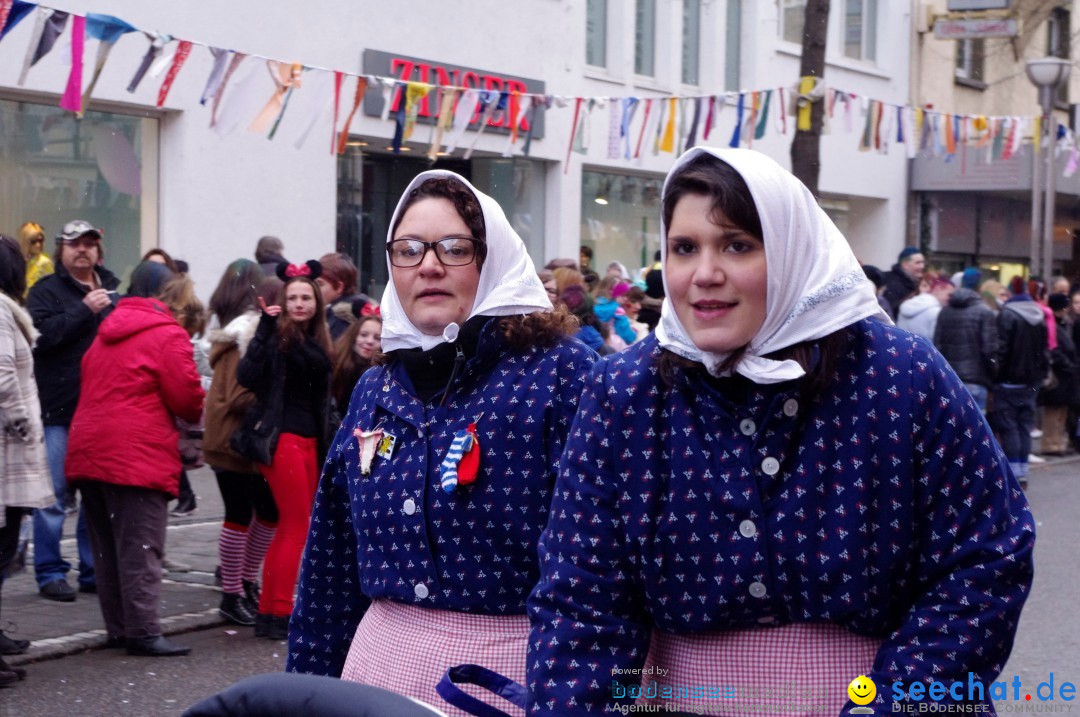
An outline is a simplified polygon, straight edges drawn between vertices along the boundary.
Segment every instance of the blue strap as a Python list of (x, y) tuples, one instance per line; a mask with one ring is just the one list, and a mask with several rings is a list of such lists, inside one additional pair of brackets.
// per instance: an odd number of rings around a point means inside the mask
[(504, 676), (475, 664), (465, 664), (449, 668), (436, 687), (436, 692), (451, 705), (477, 717), (511, 717), (507, 713), (469, 695), (460, 689), (456, 684), (474, 684), (496, 694), (517, 706), (525, 710), (527, 693), (523, 686)]

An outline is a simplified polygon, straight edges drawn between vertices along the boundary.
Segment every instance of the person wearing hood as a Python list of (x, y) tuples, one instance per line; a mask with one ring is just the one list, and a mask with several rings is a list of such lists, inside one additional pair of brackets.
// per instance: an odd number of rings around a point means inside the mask
[(923, 277), (926, 264), (924, 256), (917, 247), (906, 247), (899, 254), (897, 263), (885, 274), (885, 285), (882, 295), (890, 308), (890, 318), (897, 319), (900, 304), (918, 292), (919, 284)]
[[(35, 511), (33, 521), (34, 562), (39, 594), (46, 599), (63, 602), (75, 601), (77, 593), (65, 579), (72, 566), (61, 555), (67, 484), (63, 469), (72, 417), (80, 396), (81, 360), (93, 341), (100, 325), (113, 309), (119, 280), (103, 264), (102, 232), (86, 221), (75, 220), (65, 224), (57, 238), (55, 272), (40, 279), (31, 289), (27, 297), (27, 309), (40, 336), (34, 350), (35, 372), (41, 404), (47, 455), (57, 501), (53, 506)], [(76, 525), (79, 592), (95, 593), (94, 562), (84, 511), (80, 510)]]
[(247, 411), (255, 402), (255, 396), (237, 381), (237, 368), (255, 334), (259, 321), (256, 287), (264, 280), (261, 268), (250, 260), (238, 259), (227, 267), (210, 299), (209, 306), (218, 327), (209, 333), (209, 361), (214, 373), (206, 400), (204, 450), (205, 462), (213, 469), (224, 506), (224, 519), (218, 544), (222, 591), (219, 612), (229, 622), (243, 626), (254, 626), (259, 602), (259, 570), (277, 528), (278, 510), (269, 486), (252, 460), (236, 453), (230, 446), (232, 436), (241, 426)]
[(929, 290), (913, 297), (900, 304), (896, 324), (900, 328), (912, 332), (932, 341), (934, 336), (938, 317), (944, 305), (948, 303), (950, 297), (956, 288), (948, 278), (940, 277), (930, 282)]
[[(978, 679), (988, 685), (1004, 666), (1031, 581), (1034, 523), (1026, 502), (967, 390), (927, 340), (890, 326), (847, 242), (804, 186), (772, 159), (752, 150), (693, 148), (682, 156), (668, 175), (662, 197), (661, 245), (666, 298), (657, 332), (620, 353), (600, 359), (590, 372), (562, 459), (547, 527), (540, 540), (541, 576), (529, 599), (528, 715), (538, 717), (589, 715), (624, 709), (649, 693), (658, 711), (692, 711), (703, 703), (672, 693), (672, 686), (738, 684), (776, 715), (790, 708), (790, 698), (776, 693), (775, 665), (785, 665), (784, 680), (801, 685), (847, 684), (855, 674), (876, 682)], [(814, 696), (824, 711), (847, 714), (846, 692), (833, 690)], [(875, 713), (894, 712), (889, 692), (879, 688)]]
[(1043, 384), (1037, 396), (1037, 403), (1043, 408), (1042, 427), (1043, 435), (1039, 450), (1042, 455), (1065, 455), (1070, 443), (1066, 425), (1069, 410), (1078, 404), (1078, 387), (1080, 383), (1080, 358), (1077, 354), (1068, 317), (1069, 297), (1064, 293), (1051, 293), (1046, 300), (1053, 314), (1057, 327), (1057, 345), (1050, 353), (1051, 366), (1054, 378), (1050, 385)]
[(947, 304), (939, 313), (933, 338), (933, 343), (966, 386), (982, 412), (986, 413), (988, 392), (993, 383), (997, 368), (996, 362), (998, 347), (996, 314), (984, 301), (978, 290), (981, 274), (977, 268), (968, 268), (961, 274), (961, 285), (950, 297)]
[(528, 630), (525, 600), (539, 573), (535, 544), (548, 518), (552, 491), (584, 376), (595, 359), (595, 352), (568, 336), (575, 324), (563, 308), (554, 310), (523, 243), (496, 202), (451, 171), (421, 172), (407, 187), (392, 218), (386, 244), (389, 279), (381, 304), (383, 362), (367, 371), (359, 381), (327, 459), (316, 500), (289, 641), (287, 671), (332, 675), (381, 687), (434, 704), (442, 704), (434, 688), (448, 667), (464, 662), (478, 663), (523, 681)]
[(110, 647), (125, 647), (130, 655), (157, 656), (181, 656), (191, 650), (163, 637), (159, 618), (162, 567), (169, 501), (178, 495), (181, 466), (176, 418), (194, 423), (201, 417), (204, 395), (188, 335), (174, 317), (187, 307), (166, 305), (157, 298), (170, 289), (169, 282), (190, 282), (161, 264), (145, 261), (133, 271), (129, 292), (104, 322), (83, 360), (83, 385), (71, 425), (65, 473), (80, 488), (95, 552), (98, 594)]
[(637, 334), (630, 324), (629, 319), (625, 312), (616, 300), (615, 289), (621, 287), (620, 293), (628, 288), (628, 284), (619, 280), (615, 277), (609, 276), (600, 281), (593, 294), (594, 298), (593, 310), (598, 320), (607, 327), (609, 335), (609, 343), (615, 351), (622, 350), (637, 340)]
[(1037, 394), (1044, 380), (1048, 377), (1050, 367), (1048, 329), (1043, 308), (1027, 292), (1023, 280), (1016, 276), (1008, 286), (1012, 295), (1003, 305), (997, 317), (997, 326), (999, 341), (996, 363), (998, 370), (995, 384), (991, 392), (993, 399), (993, 410), (990, 417), (1010, 466), (1022, 485), (1026, 488)]

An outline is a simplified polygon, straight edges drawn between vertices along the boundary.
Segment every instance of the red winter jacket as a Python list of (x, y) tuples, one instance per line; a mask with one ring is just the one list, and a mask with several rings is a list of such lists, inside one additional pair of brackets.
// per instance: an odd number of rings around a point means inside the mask
[(171, 315), (166, 305), (154, 299), (132, 297), (123, 299), (101, 325), (91, 347), (82, 359), (82, 389), (70, 429), (65, 471), (70, 481), (88, 480), (153, 489), (177, 496), (181, 467), (175, 418), (196, 422), (202, 414), (204, 396), (188, 336)]

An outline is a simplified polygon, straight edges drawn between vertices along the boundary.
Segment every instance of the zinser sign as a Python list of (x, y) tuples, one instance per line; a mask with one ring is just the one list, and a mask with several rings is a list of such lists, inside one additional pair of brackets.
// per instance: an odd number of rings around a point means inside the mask
[(1001, 37), (1012, 37), (1018, 34), (1018, 23), (1013, 19), (992, 19), (956, 20), (938, 19), (934, 25), (934, 35), (936, 39), (950, 40)]
[[(491, 71), (441, 63), (435, 61), (373, 50), (365, 50), (363, 54), (363, 70), (365, 74), (393, 77), (403, 82), (416, 82), (497, 91), (545, 94), (545, 82), (538, 80), (497, 73)], [(364, 113), (368, 116), (381, 116), (383, 108), (382, 87), (368, 87), (364, 100)], [(437, 118), (436, 95), (433, 91), (419, 102), (418, 123), (434, 124)], [(508, 102), (506, 111), (497, 110), (484, 131), (508, 134), (513, 121)], [(542, 138), (544, 128), (544, 110), (540, 107), (535, 114), (535, 126), (532, 132), (533, 138)], [(392, 110), (396, 108), (403, 90), (396, 88), (391, 98)], [(476, 130), (479, 125), (479, 113), (471, 119), (469, 129)], [(519, 133), (529, 131), (529, 114), (519, 128)]]

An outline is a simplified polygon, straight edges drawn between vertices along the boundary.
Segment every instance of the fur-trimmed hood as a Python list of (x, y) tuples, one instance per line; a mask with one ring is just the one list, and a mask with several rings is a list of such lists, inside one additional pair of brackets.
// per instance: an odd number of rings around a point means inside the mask
[(259, 321), (259, 313), (255, 311), (249, 311), (232, 320), (223, 328), (213, 330), (209, 332), (208, 339), (211, 343), (210, 356), (210, 365), (214, 366), (222, 354), (234, 347), (238, 348), (241, 356), (245, 354), (248, 346), (255, 334)]
[(10, 297), (2, 292), (0, 292), (0, 302), (9, 307), (12, 313), (16, 323), (32, 349), (35, 345), (40, 333), (35, 329), (31, 318), (27, 311)]

